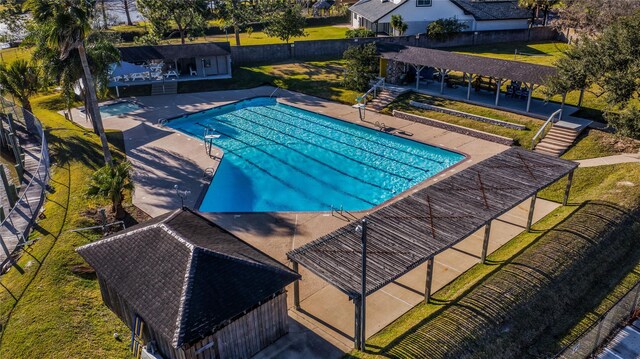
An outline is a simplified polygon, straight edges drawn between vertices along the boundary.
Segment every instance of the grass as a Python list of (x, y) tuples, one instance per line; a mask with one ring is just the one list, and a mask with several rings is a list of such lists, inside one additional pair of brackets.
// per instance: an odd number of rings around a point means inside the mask
[(0, 62), (9, 63), (13, 62), (18, 59), (23, 59), (28, 61), (31, 59), (31, 55), (33, 51), (31, 48), (15, 47), (17, 48), (9, 48), (0, 50)]
[[(295, 37), (289, 40), (290, 43), (294, 41), (316, 40), (343, 39), (348, 28), (344, 26), (318, 26), (305, 28), (305, 36), (299, 37)], [(249, 45), (283, 44), (285, 42), (277, 38), (267, 36), (263, 31), (255, 31), (250, 36), (245, 32), (240, 33), (240, 44), (244, 46)], [(188, 39), (186, 43), (197, 43), (217, 41), (229, 41), (232, 47), (237, 45), (233, 31), (230, 29), (228, 35), (217, 35), (201, 36)], [(145, 31), (143, 27), (138, 25), (132, 26), (122, 26), (112, 28), (112, 30), (134, 32), (138, 32), (142, 35)], [(162, 40), (162, 44), (178, 44), (182, 42), (179, 37)], [(133, 43), (125, 43), (122, 45), (136, 45)]]
[[(97, 136), (67, 121), (55, 112), (63, 107), (57, 95), (48, 95), (33, 99), (35, 113), (45, 124), (53, 165), (51, 169), (51, 190), (47, 197), (44, 214), (46, 218), (40, 220), (30, 238), (39, 240), (26, 251), (17, 262), (23, 273), (14, 268), (0, 278), (0, 282), (5, 287), (0, 293), (0, 322), (2, 326), (2, 344), (0, 348), (0, 358), (86, 358), (90, 357), (119, 358), (128, 358), (127, 327), (102, 303), (97, 282), (94, 277), (74, 273), (74, 267), (86, 265), (73, 249), (101, 237), (93, 232), (71, 233), (67, 231), (93, 223), (86, 213), (88, 209), (101, 207), (107, 204), (100, 200), (88, 199), (81, 194), (91, 173), (103, 163)], [(123, 153), (113, 146), (112, 150), (116, 158), (123, 158)], [(114, 340), (113, 333), (120, 333), (125, 341)]]
[[(484, 107), (422, 94), (412, 93), (408, 93), (399, 97), (382, 112), (390, 115), (393, 110), (398, 110), (411, 113), (445, 122), (515, 139), (516, 144), (526, 148), (531, 147), (531, 140), (542, 124), (543, 122), (537, 119), (509, 112), (496, 110)], [(517, 130), (464, 118), (429, 110), (420, 109), (410, 105), (412, 100), (482, 116), (527, 126), (527, 130)]]
[(633, 153), (637, 154), (640, 150), (640, 141), (635, 140), (595, 129), (586, 129), (579, 137), (576, 142), (562, 157), (566, 159), (577, 160), (615, 155), (627, 153)]
[[(532, 232), (519, 235), (489, 256), (488, 264), (475, 266), (435, 294), (431, 304), (420, 304), (370, 339), (367, 353), (353, 351), (350, 356), (363, 358), (384, 357), (510, 357), (545, 357), (554, 354), (565, 344), (571, 341), (640, 279), (640, 252), (634, 242), (640, 233), (639, 222), (628, 222), (627, 212), (637, 209), (640, 203), (640, 164), (622, 164), (609, 166), (577, 169), (571, 199), (572, 205), (558, 208), (535, 225)], [(541, 193), (542, 198), (561, 200), (565, 182), (560, 181)]]

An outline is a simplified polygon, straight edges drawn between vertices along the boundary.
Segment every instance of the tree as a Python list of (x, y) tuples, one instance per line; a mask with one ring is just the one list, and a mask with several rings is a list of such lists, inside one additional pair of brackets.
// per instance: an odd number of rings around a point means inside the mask
[(444, 19), (439, 19), (435, 21), (430, 23), (427, 27), (427, 36), (432, 39), (437, 40), (444, 40), (456, 33), (460, 32), (469, 26), (460, 22), (454, 17), (450, 18)]
[(122, 204), (124, 197), (124, 190), (134, 191), (134, 185), (131, 179), (131, 163), (127, 161), (113, 165), (106, 165), (93, 173), (87, 191), (88, 196), (102, 196), (110, 199), (112, 203), (112, 210), (117, 219), (122, 219), (126, 215)]
[(42, 87), (42, 80), (41, 72), (37, 66), (23, 59), (19, 59), (7, 65), (4, 63), (0, 63), (0, 84), (4, 90), (10, 93), (14, 98), (18, 100), (23, 109), (23, 115), (27, 129), (30, 133), (34, 133), (36, 129), (34, 118), (31, 113), (32, 109), (30, 102), (30, 98), (38, 92)]
[(561, 1), (559, 0), (519, 0), (518, 3), (519, 6), (530, 10), (532, 15), (531, 21), (531, 25), (534, 25), (535, 19), (540, 17), (540, 11), (544, 12), (543, 13), (543, 26), (546, 26), (550, 9), (556, 5)]
[(268, 36), (277, 38), (288, 43), (292, 37), (297, 37), (306, 36), (304, 31), (305, 23), (305, 19), (302, 13), (302, 9), (297, 5), (295, 6), (288, 6), (281, 10), (270, 16), (264, 29), (264, 33)]
[(350, 29), (346, 31), (345, 36), (347, 38), (360, 38), (375, 37), (375, 33), (371, 30), (366, 28), (359, 28), (355, 29)]
[(127, 21), (127, 25), (131, 26), (133, 23), (131, 19), (130, 12), (130, 8), (129, 1), (131, 0), (121, 0), (123, 5), (123, 7), (126, 17)]
[(85, 46), (85, 41), (91, 32), (91, 23), (93, 16), (94, 2), (87, 0), (29, 0), (27, 6), (31, 11), (34, 23), (46, 44), (59, 50), (59, 58), (63, 60), (68, 58), (72, 50), (77, 50), (83, 71), (85, 88), (88, 93), (89, 110), (93, 119), (95, 128), (100, 138), (105, 161), (110, 166), (113, 162), (107, 139), (104, 130), (99, 110), (95, 84), (90, 69)]
[[(259, 20), (262, 12), (263, 8), (269, 13), (267, 6), (272, 6), (271, 2), (264, 3), (258, 6), (237, 0), (216, 0), (214, 3), (214, 16), (221, 20), (224, 28), (233, 28), (237, 47), (241, 45), (240, 40), (240, 31), (248, 25)], [(275, 1), (272, 3), (278, 5)]]
[(603, 91), (596, 95), (605, 97), (607, 104), (604, 112), (604, 116), (608, 123), (622, 134), (640, 138), (640, 127), (637, 115), (640, 113), (640, 106), (637, 101), (640, 96), (640, 84), (638, 73), (640, 66), (640, 11), (636, 11), (633, 16), (621, 17), (600, 35), (595, 37), (583, 36), (578, 43), (567, 51), (564, 57), (557, 61), (558, 75), (550, 79), (547, 84), (548, 95), (563, 93), (567, 91), (590, 86), (594, 84)]
[(195, 36), (201, 34), (206, 26), (206, 16), (208, 12), (208, 0), (137, 0), (137, 6), (139, 11), (148, 21), (150, 25), (152, 34), (161, 39), (165, 34), (170, 32), (172, 26), (176, 26), (182, 44), (186, 44), (186, 38), (190, 36)]
[(558, 18), (553, 20), (551, 24), (559, 30), (570, 29), (574, 29), (578, 34), (592, 36), (601, 33), (614, 22), (618, 19), (632, 14), (640, 9), (640, 1), (634, 0), (565, 0), (558, 3)]
[(23, 34), (26, 27), (27, 17), (24, 13), (23, 8), (23, 0), (4, 0), (0, 9), (0, 22), (6, 26), (6, 32), (7, 42), (15, 40), (11, 35), (15, 36), (21, 34)]
[(398, 15), (392, 15), (391, 18), (391, 27), (392, 27), (394, 31), (394, 36), (397, 31), (397, 36), (401, 36), (407, 31), (408, 25), (408, 24), (404, 22), (402, 16), (397, 14)]
[(350, 47), (345, 51), (343, 57), (347, 62), (345, 70), (345, 74), (342, 85), (349, 89), (364, 92), (369, 88), (371, 81), (377, 77), (378, 73), (378, 63), (377, 48), (375, 43), (368, 43), (368, 44)]

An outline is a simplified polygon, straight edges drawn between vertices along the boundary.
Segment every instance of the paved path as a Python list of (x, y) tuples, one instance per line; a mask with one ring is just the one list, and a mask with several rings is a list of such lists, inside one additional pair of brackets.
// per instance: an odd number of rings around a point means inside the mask
[(578, 162), (580, 167), (591, 167), (624, 163), (631, 163), (636, 162), (636, 163), (640, 162), (640, 153), (635, 154), (627, 154), (615, 155), (603, 157), (589, 159), (579, 160), (574, 161)]

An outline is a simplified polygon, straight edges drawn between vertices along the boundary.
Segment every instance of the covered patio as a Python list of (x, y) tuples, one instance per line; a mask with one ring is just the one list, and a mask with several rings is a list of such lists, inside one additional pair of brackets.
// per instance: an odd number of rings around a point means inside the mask
[[(366, 337), (366, 298), (426, 262), (426, 279), (424, 300), (429, 301), (434, 280), (434, 257), (452, 247), (484, 227), (484, 235), (479, 260), (485, 263), (490, 243), (492, 222), (531, 197), (525, 230), (530, 230), (538, 192), (568, 174), (564, 203), (567, 203), (574, 169), (578, 166), (573, 162), (517, 148), (511, 148), (380, 209), (365, 217), (362, 221), (352, 222), (318, 239), (288, 253), (287, 257), (292, 261), (294, 270), (298, 271), (301, 265), (336, 288), (355, 303), (354, 346), (363, 350)], [(300, 310), (300, 284), (294, 284), (294, 306)]]
[[(502, 101), (508, 101), (511, 108), (520, 108), (524, 112), (539, 112), (539, 104), (532, 104), (532, 93), (549, 79), (556, 75), (557, 71), (554, 67), (462, 54), (439, 50), (399, 45), (381, 45), (380, 50), (380, 76), (385, 78), (388, 84), (412, 86), (419, 92), (437, 93), (444, 95), (450, 94), (454, 97), (499, 106)], [(564, 108), (566, 94), (564, 94), (559, 108)], [(453, 77), (454, 72), (463, 75)], [(500, 91), (506, 83), (506, 91)]]

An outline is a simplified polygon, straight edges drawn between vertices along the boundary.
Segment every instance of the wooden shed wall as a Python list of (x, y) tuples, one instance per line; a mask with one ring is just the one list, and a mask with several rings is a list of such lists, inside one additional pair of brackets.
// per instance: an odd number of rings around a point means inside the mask
[[(288, 332), (288, 318), (286, 294), (284, 290), (273, 298), (233, 321), (213, 334), (186, 348), (173, 348), (170, 341), (145, 324), (143, 335), (145, 344), (152, 342), (165, 359), (204, 359), (249, 358), (268, 346)], [(103, 302), (131, 329), (133, 325), (134, 310), (98, 276)], [(213, 345), (199, 353), (196, 352), (213, 341)]]

